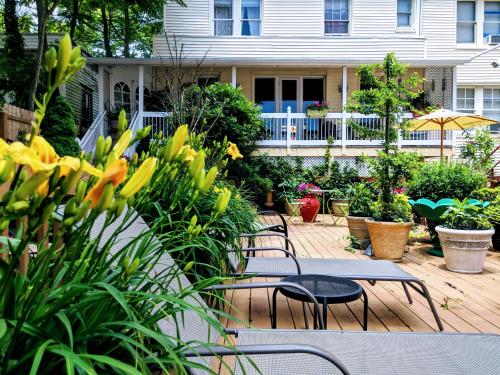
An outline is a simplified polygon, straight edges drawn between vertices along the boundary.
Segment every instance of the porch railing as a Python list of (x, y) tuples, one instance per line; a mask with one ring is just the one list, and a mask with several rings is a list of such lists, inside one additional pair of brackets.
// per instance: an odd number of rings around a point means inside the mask
[[(376, 147), (381, 145), (382, 139), (376, 140), (365, 139), (350, 123), (355, 122), (364, 127), (373, 130), (381, 130), (385, 120), (373, 115), (364, 115), (357, 113), (330, 113), (324, 118), (309, 118), (303, 113), (293, 113), (289, 109), (286, 113), (266, 113), (262, 114), (267, 136), (258, 143), (262, 146), (275, 147), (313, 146), (326, 146), (330, 138), (335, 146), (347, 147), (358, 146), (367, 146)], [(414, 132), (401, 132), (398, 141), (398, 146), (440, 146), (440, 131), (416, 131)], [(152, 133), (172, 134), (167, 118), (170, 114), (163, 112), (142, 112), (142, 126), (152, 126)], [(446, 131), (445, 135), (444, 146), (452, 146), (453, 142), (452, 132)], [(411, 117), (411, 113), (404, 116)]]

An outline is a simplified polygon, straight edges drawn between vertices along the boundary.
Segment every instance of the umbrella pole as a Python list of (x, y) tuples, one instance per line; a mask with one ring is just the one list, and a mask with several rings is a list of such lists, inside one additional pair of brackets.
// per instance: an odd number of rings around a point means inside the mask
[(441, 125), (441, 132), (440, 147), (440, 151), (441, 161), (445, 160), (444, 159), (444, 125)]

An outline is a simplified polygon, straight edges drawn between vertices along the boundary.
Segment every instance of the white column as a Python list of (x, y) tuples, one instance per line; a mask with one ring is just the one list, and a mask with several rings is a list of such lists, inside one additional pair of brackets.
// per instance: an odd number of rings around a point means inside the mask
[(99, 65), (98, 70), (98, 102), (99, 108), (98, 106), (99, 113), (104, 113), (105, 109), (104, 87), (104, 67), (101, 65)]
[(231, 83), (234, 88), (238, 87), (237, 86), (237, 68), (236, 66), (232, 66), (231, 71)]
[[(457, 110), (457, 67), (453, 65), (452, 70), (452, 110), (455, 111)], [(456, 132), (458, 131), (453, 131), (451, 132), (452, 136), (452, 158), (458, 150), (455, 149), (456, 143)]]
[(341, 143), (342, 153), (344, 154), (346, 149), (347, 127), (347, 116), (345, 108), (347, 104), (347, 100), (348, 84), (347, 85), (348, 77), (348, 70), (347, 66), (343, 66), (342, 69), (342, 120)]
[(140, 114), (141, 116), (144, 111), (144, 67), (143, 65), (139, 65), (138, 71), (139, 75), (139, 83), (138, 81), (139, 87), (139, 99), (138, 108), (139, 116)]
[(291, 132), (292, 128), (291, 115), (291, 108), (289, 105), (287, 108), (286, 127), (287, 130), (286, 137), (287, 155), (291, 155)]

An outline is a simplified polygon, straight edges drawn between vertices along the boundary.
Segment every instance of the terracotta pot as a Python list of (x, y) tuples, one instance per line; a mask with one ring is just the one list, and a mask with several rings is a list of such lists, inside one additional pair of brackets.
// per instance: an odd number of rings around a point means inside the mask
[(412, 225), (412, 223), (379, 222), (368, 219), (365, 219), (368, 229), (373, 250), (374, 256), (379, 259), (385, 259), (397, 262), (401, 261), (405, 251)]
[(346, 217), (350, 235), (357, 238), (357, 239), (362, 241), (365, 240), (369, 240), (370, 236), (368, 230), (365, 220), (370, 218), (364, 217), (348, 216)]
[(445, 264), (447, 269), (454, 272), (465, 273), (479, 273), (483, 271), (486, 255), (491, 243), (492, 236), (495, 232), (494, 229), (486, 230), (460, 230), (450, 229), (439, 226), (435, 228), (439, 236), (444, 255)]
[(266, 191), (266, 197), (264, 205), (265, 207), (270, 208), (274, 207), (273, 197), (273, 193), (272, 191), (268, 191), (267, 193)]
[(320, 207), (320, 202), (314, 194), (308, 194), (299, 200), (304, 203), (301, 205), (300, 210), (301, 215), (304, 222), (314, 222), (319, 211)]

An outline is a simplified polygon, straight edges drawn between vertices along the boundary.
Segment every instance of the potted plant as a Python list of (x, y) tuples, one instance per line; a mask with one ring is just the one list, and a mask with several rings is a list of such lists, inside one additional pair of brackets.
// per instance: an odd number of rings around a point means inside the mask
[(369, 234), (365, 219), (372, 218), (373, 211), (372, 207), (374, 198), (373, 192), (364, 184), (357, 184), (352, 195), (349, 206), (348, 216), (346, 217), (350, 235), (355, 237), (361, 241), (369, 241)]
[[(360, 80), (368, 89), (355, 91), (352, 95), (351, 102), (346, 108), (348, 112), (355, 112), (367, 115), (374, 114), (383, 119), (385, 125), (380, 130), (371, 128), (366, 124), (349, 120), (349, 124), (356, 132), (369, 139), (383, 139), (383, 150), (371, 161), (372, 175), (376, 181), (376, 186), (379, 191), (378, 200), (375, 207), (373, 220), (366, 220), (374, 253), (377, 258), (389, 259), (397, 261), (401, 260), (405, 250), (412, 224), (412, 213), (411, 208), (405, 195), (394, 193), (394, 189), (401, 187), (409, 171), (416, 161), (416, 155), (401, 152), (395, 145), (400, 131), (405, 128), (404, 112), (413, 109), (411, 101), (419, 95), (417, 88), (424, 81), (416, 74), (406, 75), (407, 67), (399, 63), (394, 53), (388, 53), (382, 64), (364, 65), (357, 70)], [(381, 77), (379, 72), (383, 73)]]
[(349, 209), (350, 199), (354, 191), (354, 187), (350, 186), (346, 189), (333, 189), (331, 197), (331, 201), (332, 203), (330, 212), (337, 217), (346, 217), (348, 213)]
[(264, 206), (268, 208), (270, 208), (274, 207), (273, 196), (273, 185), (272, 181), (268, 178), (262, 178), (261, 184), (262, 188), (265, 193), (265, 199)]
[(469, 204), (467, 198), (462, 202), (456, 202), (454, 206), (450, 207), (444, 215), (444, 224), (436, 227), (443, 250), (446, 268), (451, 271), (462, 273), (478, 273), (482, 272), (487, 252), (490, 246), (492, 236), (495, 232), (492, 225), (488, 220), (483, 211), (483, 208)]
[(500, 251), (500, 200), (495, 200), (484, 212), (488, 220), (494, 227), (495, 232), (492, 237), (492, 246), (493, 244), (492, 250), (498, 252)]
[(108, 123), (108, 128), (110, 133), (112, 134), (116, 134), (118, 130), (118, 121), (120, 110), (119, 108), (114, 108), (112, 107), (108, 104), (106, 104), (106, 111)]
[(297, 191), (297, 187), (300, 182), (293, 178), (282, 182), (278, 186), (280, 189), (279, 198), (284, 202), (285, 210), (287, 215), (291, 216), (295, 215), (298, 210), (299, 205), (298, 200), (302, 195)]
[(321, 188), (310, 183), (300, 183), (296, 190), (304, 196), (300, 200), (302, 203), (300, 210), (301, 215), (304, 222), (314, 222), (319, 211), (320, 207), (320, 202), (316, 196), (322, 194), (313, 192)]
[(323, 102), (315, 102), (308, 105), (307, 104), (306, 111), (307, 117), (312, 118), (321, 118), (325, 117), (328, 113), (329, 111), (329, 107), (327, 103)]

